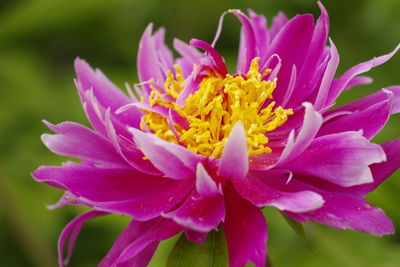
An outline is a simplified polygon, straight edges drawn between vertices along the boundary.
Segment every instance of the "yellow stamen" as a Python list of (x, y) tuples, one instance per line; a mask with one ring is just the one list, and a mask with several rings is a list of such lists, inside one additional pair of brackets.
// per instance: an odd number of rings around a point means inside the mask
[(174, 110), (184, 119), (188, 122), (189, 128), (185, 129), (181, 125), (174, 123), (175, 129), (170, 129), (167, 119), (159, 114), (146, 110), (141, 125), (142, 129), (149, 129), (156, 135), (166, 141), (183, 145), (193, 152), (206, 156), (220, 157), (224, 146), (234, 125), (240, 120), (243, 124), (246, 131), (249, 155), (255, 155), (265, 153), (271, 153), (272, 149), (267, 146), (268, 142), (267, 133), (276, 129), (286, 122), (289, 115), (293, 114), (292, 109), (285, 109), (280, 106), (276, 107), (272, 94), (276, 87), (277, 79), (273, 81), (266, 81), (262, 79), (272, 71), (268, 69), (262, 75), (259, 71), (259, 58), (254, 58), (251, 63), (251, 67), (247, 74), (235, 76), (228, 75), (224, 78), (210, 75), (202, 80), (197, 91), (188, 97), (184, 106), (181, 107), (169, 99), (176, 99), (183, 88), (184, 79), (180, 67), (175, 64), (176, 76), (171, 71), (167, 71), (167, 78), (164, 84), (165, 93), (160, 92), (153, 88), (149, 98), (150, 106), (159, 105)]

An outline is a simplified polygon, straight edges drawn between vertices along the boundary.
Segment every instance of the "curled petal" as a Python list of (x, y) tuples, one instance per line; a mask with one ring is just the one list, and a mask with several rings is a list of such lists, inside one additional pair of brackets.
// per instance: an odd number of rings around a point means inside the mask
[(220, 175), (228, 179), (241, 179), (245, 178), (248, 172), (249, 168), (249, 163), (247, 143), (246, 135), (243, 124), (241, 122), (237, 122), (233, 128), (229, 136), (224, 148), (221, 158), (219, 162), (219, 175)]
[[(107, 213), (95, 210), (92, 210), (87, 212), (80, 215), (71, 221), (63, 230), (59, 238), (58, 243), (58, 262), (60, 267), (67, 266), (72, 254), (76, 239), (79, 234), (81, 229), (86, 222), (87, 221), (96, 217), (101, 216), (107, 215)], [(68, 252), (66, 259), (63, 252), (65, 244), (69, 237)]]
[(327, 106), (333, 104), (336, 99), (347, 87), (350, 81), (355, 77), (372, 69), (373, 68), (382, 64), (389, 60), (400, 48), (400, 43), (391, 53), (378, 57), (372, 59), (372, 60), (361, 63), (351, 68), (347, 71), (340, 77), (334, 80), (327, 99), (326, 104)]
[(239, 10), (229, 10), (229, 12), (235, 15), (239, 19), (242, 24), (241, 37), (241, 42), (240, 40), (241, 45), (239, 53), (244, 58), (239, 58), (238, 61), (240, 63), (238, 66), (238, 72), (245, 73), (249, 70), (251, 62), (254, 58), (258, 56), (258, 52), (256, 38), (255, 31), (251, 22), (249, 18)]

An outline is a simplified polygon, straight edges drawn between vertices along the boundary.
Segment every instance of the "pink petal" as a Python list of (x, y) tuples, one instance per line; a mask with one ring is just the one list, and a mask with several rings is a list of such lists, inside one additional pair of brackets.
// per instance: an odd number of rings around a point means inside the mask
[(294, 130), (292, 130), (288, 139), (287, 144), (282, 153), (280, 158), (276, 164), (276, 166), (280, 166), (285, 164), (287, 162), (292, 160), (300, 155), (310, 144), (313, 140), (319, 130), (322, 123), (322, 117), (314, 108), (311, 103), (303, 103), (305, 110), (303, 125), (295, 139), (294, 134)]
[(259, 56), (258, 47), (257, 48), (256, 37), (255, 32), (252, 24), (248, 17), (239, 10), (229, 10), (229, 12), (235, 15), (239, 19), (242, 24), (241, 35), (241, 45), (239, 54), (245, 58), (239, 58), (238, 61), (241, 65), (238, 65), (238, 72), (245, 73), (249, 70), (251, 62), (255, 57)]
[(250, 201), (254, 205), (259, 207), (272, 206), (282, 211), (303, 212), (314, 210), (320, 208), (324, 202), (323, 198), (317, 193), (308, 190), (290, 191), (292, 190), (287, 191), (289, 188), (281, 190), (280, 188), (275, 188), (268, 183), (268, 181), (276, 179), (278, 175), (272, 172), (264, 172), (259, 174), (259, 177), (249, 174), (246, 179), (233, 181), (235, 188), (242, 197)]
[(166, 177), (174, 179), (181, 180), (194, 176), (197, 164), (203, 157), (194, 153), (179, 145), (167, 142), (149, 133), (145, 133), (132, 127), (130, 130), (134, 137), (136, 144), (143, 153), (157, 169), (164, 173)]
[(145, 267), (150, 261), (160, 241), (167, 239), (179, 233), (182, 228), (173, 222), (173, 221), (161, 218), (156, 218), (148, 221), (140, 222), (132, 220), (114, 244), (113, 246), (106, 256), (99, 265), (99, 267), (111, 267), (130, 266)]
[[(88, 90), (93, 90), (93, 97), (97, 100), (99, 105), (105, 109), (110, 108), (112, 113), (122, 106), (127, 104), (132, 101), (119, 89), (112, 83), (107, 78), (100, 70), (94, 70), (84, 61), (78, 58), (75, 61), (75, 68), (78, 79), (78, 83), (81, 96)], [(140, 110), (133, 109), (125, 114), (115, 115), (115, 119), (121, 123), (133, 127), (138, 128), (140, 124)]]
[(234, 126), (226, 143), (219, 164), (219, 169), (218, 171), (220, 175), (228, 179), (241, 179), (245, 178), (248, 172), (249, 168), (249, 163), (247, 143), (246, 135), (243, 124), (239, 122)]
[(326, 106), (325, 103), (328, 96), (335, 73), (339, 63), (339, 55), (335, 45), (334, 44), (332, 40), (330, 40), (330, 46), (331, 44), (330, 53), (330, 59), (327, 66), (324, 74), (319, 88), (318, 91), (317, 97), (314, 103), (314, 105), (317, 110), (321, 110), (322, 109)]
[(173, 44), (174, 47), (177, 52), (183, 56), (183, 58), (187, 60), (191, 65), (192, 68), (194, 64), (198, 64), (200, 63), (200, 59), (204, 56), (198, 50), (182, 41), (178, 39), (174, 39)]
[(203, 198), (198, 192), (194, 191), (192, 193), (179, 208), (169, 213), (163, 214), (164, 217), (173, 219), (176, 223), (187, 229), (190, 229), (199, 232), (208, 232), (213, 229), (217, 229), (219, 224), (224, 220), (225, 216), (225, 210), (224, 203), (222, 195), (218, 195), (214, 197), (207, 197)]
[[(374, 99), (369, 106), (364, 109), (354, 110), (347, 110), (351, 114), (347, 114), (340, 116), (336, 119), (330, 120), (322, 126), (320, 132), (317, 134), (320, 136), (343, 132), (348, 131), (355, 131), (362, 130), (364, 136), (368, 139), (373, 138), (385, 125), (389, 118), (392, 111), (392, 105), (395, 97), (392, 92), (388, 91), (385, 94), (387, 98), (380, 101), (376, 101), (379, 99)], [(342, 108), (340, 112), (344, 112)]]
[(347, 71), (339, 78), (335, 79), (330, 90), (328, 97), (326, 101), (326, 105), (332, 104), (341, 93), (347, 87), (349, 82), (356, 76), (366, 72), (377, 66), (381, 65), (390, 59), (400, 48), (399, 44), (392, 52), (386, 55), (374, 58), (372, 60), (358, 64), (358, 65), (354, 66)]
[(199, 232), (188, 229), (185, 229), (185, 235), (187, 239), (191, 242), (197, 243), (201, 244), (204, 243), (207, 237), (208, 232)]
[(223, 194), (222, 193), (219, 189), (216, 183), (208, 173), (206, 169), (204, 168), (203, 164), (199, 162), (197, 166), (196, 173), (196, 189), (202, 197), (214, 197), (218, 195)]
[(282, 12), (279, 12), (273, 19), (271, 28), (270, 29), (270, 34), (272, 38), (276, 37), (278, 34), (282, 29), (288, 22), (289, 20), (286, 15)]
[(227, 185), (224, 190), (225, 194), (226, 217), (223, 225), (223, 229), (226, 236), (228, 247), (229, 259), (231, 267), (243, 267), (249, 262), (253, 263), (255, 267), (265, 267), (267, 249), (266, 245), (267, 241), (267, 226), (263, 215), (260, 209), (254, 206), (249, 202), (240, 196), (231, 185)]
[(34, 171), (32, 175), (36, 180), (52, 185), (70, 192), (77, 197), (80, 203), (96, 208), (96, 209), (113, 213), (128, 214), (139, 220), (144, 220), (153, 218), (160, 215), (163, 212), (167, 212), (186, 197), (193, 187), (193, 182), (189, 180), (182, 182), (157, 176), (153, 176), (138, 172), (132, 169), (114, 169), (96, 168), (91, 166), (73, 163), (68, 163), (61, 167), (53, 167), (43, 166)]
[[(80, 215), (74, 219), (70, 222), (65, 227), (60, 235), (58, 242), (58, 263), (60, 267), (67, 265), (72, 255), (73, 250), (77, 236), (78, 236), (81, 229), (86, 222), (87, 221), (96, 217), (101, 216), (107, 215), (107, 213), (95, 210), (91, 210)], [(65, 244), (69, 237), (68, 252), (67, 256), (65, 259), (63, 252)]]
[(394, 225), (381, 209), (373, 207), (366, 201), (342, 194), (334, 194), (328, 192), (324, 193), (318, 192), (323, 196), (325, 203), (323, 207), (314, 211), (303, 213), (293, 213), (287, 212), (287, 214), (296, 220), (303, 222), (310, 220), (318, 222), (340, 230), (351, 229), (356, 231), (365, 232), (380, 236), (394, 233)]
[(111, 120), (110, 110), (107, 110), (105, 116), (105, 123), (107, 135), (109, 139), (114, 147), (115, 151), (132, 167), (137, 170), (144, 173), (152, 175), (160, 175), (161, 173), (152, 165), (150, 161), (142, 159), (144, 157), (143, 153), (134, 146), (133, 142), (130, 141), (121, 136), (118, 136), (117, 132)]
[(346, 187), (373, 182), (372, 174), (369, 165), (381, 162), (386, 160), (386, 156), (382, 148), (378, 145), (370, 143), (365, 137), (363, 137), (361, 132), (344, 132), (342, 133), (334, 134), (320, 137), (314, 140), (306, 150), (298, 157), (294, 160), (285, 164), (284, 167), (291, 170), (296, 173), (300, 173), (315, 176), (341, 186)]
[(279, 95), (284, 95), (290, 79), (293, 65), (296, 65), (297, 70), (301, 70), (306, 59), (308, 49), (309, 49), (314, 29), (314, 20), (312, 15), (307, 14), (305, 15), (300, 15), (295, 17), (285, 24), (278, 34), (273, 40), (269, 48), (265, 59), (260, 62), (260, 65), (263, 66), (267, 58), (272, 55), (275, 54), (279, 55), (282, 61), (282, 66), (278, 75), (278, 81), (277, 87), (274, 92), (274, 97), (278, 97), (280, 99)]
[(195, 39), (191, 39), (193, 40), (190, 40), (190, 45), (200, 48), (208, 52), (210, 57), (214, 62), (217, 71), (224, 77), (228, 72), (223, 58), (222, 57), (212, 46), (205, 42), (200, 40)]
[[(155, 83), (164, 83), (164, 78), (162, 70), (160, 67), (160, 62), (158, 57), (158, 53), (156, 41), (152, 35), (152, 31), (153, 25), (150, 23), (144, 32), (139, 44), (137, 64), (139, 80), (143, 83), (148, 81), (153, 78)], [(144, 87), (149, 91), (151, 89), (145, 85)]]
[(400, 168), (400, 138), (396, 139), (398, 140), (392, 141), (388, 141), (381, 145), (387, 157), (387, 161), (371, 165), (370, 168), (374, 179), (373, 183), (355, 186), (350, 189), (354, 192), (365, 194), (373, 191), (383, 182), (388, 178), (396, 171)]
[(110, 142), (102, 136), (95, 132), (81, 125), (70, 122), (66, 122), (56, 125), (54, 125), (45, 121), (44, 122), (49, 128), (57, 133), (56, 135), (44, 134), (42, 136), (43, 143), (53, 152), (60, 155), (73, 157), (94, 162), (94, 163), (111, 167), (127, 167), (127, 165), (117, 153)]

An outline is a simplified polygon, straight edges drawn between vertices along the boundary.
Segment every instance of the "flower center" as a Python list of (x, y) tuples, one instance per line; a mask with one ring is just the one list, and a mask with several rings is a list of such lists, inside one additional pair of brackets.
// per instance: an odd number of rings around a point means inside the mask
[[(154, 86), (149, 97), (150, 106), (161, 106), (169, 109), (169, 118), (153, 111), (145, 110), (146, 114), (142, 118), (141, 129), (149, 130), (159, 137), (167, 141), (183, 145), (193, 152), (209, 157), (213, 155), (216, 159), (221, 156), (224, 146), (234, 125), (239, 121), (243, 123), (247, 138), (249, 156), (265, 153), (271, 153), (272, 149), (267, 146), (268, 140), (267, 133), (274, 130), (285, 123), (290, 115), (294, 114), (292, 109), (285, 109), (280, 106), (275, 107), (275, 103), (272, 99), (272, 94), (276, 86), (277, 78), (273, 82), (262, 79), (272, 71), (268, 69), (262, 75), (259, 71), (259, 58), (253, 58), (248, 74), (222, 77), (214, 75), (209, 75), (203, 78), (197, 91), (187, 97), (185, 106), (181, 107), (174, 102), (183, 88), (184, 79), (180, 67), (175, 65), (176, 75), (173, 75), (171, 71), (167, 71), (167, 79), (164, 84), (164, 92)], [(174, 113), (180, 122), (184, 120), (184, 124), (172, 119)]]

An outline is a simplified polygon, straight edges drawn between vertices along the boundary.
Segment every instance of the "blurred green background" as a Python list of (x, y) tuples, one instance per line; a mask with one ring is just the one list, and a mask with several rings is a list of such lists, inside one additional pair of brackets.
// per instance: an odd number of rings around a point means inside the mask
[[(42, 164), (53, 165), (60, 164), (64, 159), (49, 152), (40, 141), (40, 135), (47, 130), (41, 122), (43, 118), (55, 123), (67, 120), (88, 124), (83, 113), (73, 82), (73, 61), (76, 55), (86, 59), (95, 67), (101, 68), (122, 89), (125, 82), (134, 83), (137, 79), (135, 62), (139, 39), (148, 22), (154, 22), (156, 27), (164, 26), (167, 30), (167, 42), (169, 46), (174, 36), (187, 41), (194, 37), (208, 41), (212, 41), (220, 14), (229, 8), (252, 9), (270, 18), (282, 9), (289, 17), (299, 13), (312, 13), (318, 16), (319, 12), (315, 1), (303, 0), (282, 1), (278, 0), (218, 0), (187, 1), (183, 0), (149, 0), (143, 1), (121, 0), (0, 0), (0, 266), (56, 266), (56, 244), (59, 233), (67, 222), (85, 209), (78, 207), (66, 207), (53, 211), (46, 210), (45, 205), (55, 203), (62, 194), (60, 190), (34, 182), (29, 173)], [(269, 254), (275, 266), (379, 266), (383, 267), (400, 266), (400, 177), (398, 172), (367, 198), (386, 211), (396, 224), (398, 234), (381, 238), (350, 231), (341, 232), (315, 223), (307, 223), (305, 227), (315, 251), (310, 251), (292, 231), (281, 216), (273, 208), (265, 210), (269, 226)], [(331, 17), (331, 35), (341, 55), (340, 73), (354, 64), (388, 52), (400, 41), (400, 0), (343, 0), (329, 1), (323, 1)], [(84, 228), (78, 240), (70, 266), (95, 266), (105, 254), (128, 221), (126, 217), (112, 215), (89, 222)], [(358, 87), (341, 97), (341, 103), (370, 93), (392, 84), (400, 84), (400, 56), (396, 55), (390, 62), (369, 73), (375, 80), (373, 85)], [(232, 70), (235, 65), (240, 25), (233, 16), (227, 16), (221, 38), (217, 45)], [(380, 142), (400, 136), (400, 116), (394, 116), (386, 128), (374, 141)], [(152, 266), (163, 266), (172, 241), (162, 243), (161, 248), (152, 262)]]

